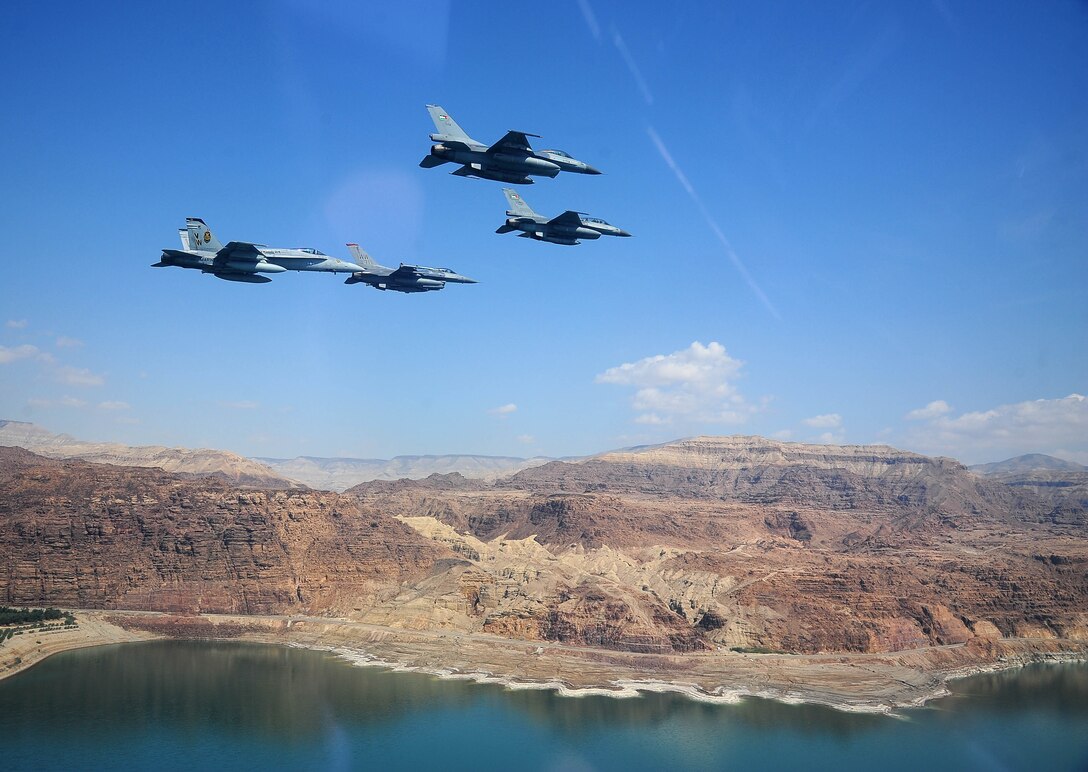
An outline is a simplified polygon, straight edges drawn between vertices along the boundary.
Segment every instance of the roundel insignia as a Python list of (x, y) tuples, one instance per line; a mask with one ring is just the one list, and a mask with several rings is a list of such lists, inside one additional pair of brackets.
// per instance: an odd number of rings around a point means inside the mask
[(211, 234), (210, 231), (205, 231), (203, 238), (204, 242), (206, 243), (210, 242), (211, 238)]

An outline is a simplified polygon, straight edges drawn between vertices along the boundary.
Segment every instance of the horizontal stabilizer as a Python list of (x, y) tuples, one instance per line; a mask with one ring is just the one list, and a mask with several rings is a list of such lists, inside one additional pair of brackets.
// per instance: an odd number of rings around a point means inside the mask
[(503, 234), (511, 232), (518, 229), (513, 226), (508, 224), (504, 224), (494, 231), (499, 234)]
[(433, 168), (448, 162), (446, 159), (442, 159), (432, 155), (428, 155), (421, 160), (419, 166), (423, 168)]

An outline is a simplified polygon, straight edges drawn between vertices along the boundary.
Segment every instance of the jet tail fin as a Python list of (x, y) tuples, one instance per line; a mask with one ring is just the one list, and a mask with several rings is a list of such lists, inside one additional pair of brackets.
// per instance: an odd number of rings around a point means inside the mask
[(436, 128), (436, 134), (431, 137), (440, 137), (444, 140), (472, 143), (474, 142), (441, 106), (435, 105), (427, 105), (427, 109)]
[(357, 264), (365, 269), (370, 269), (376, 266), (376, 262), (365, 251), (360, 248), (358, 244), (350, 243), (346, 246)]
[(185, 248), (201, 251), (206, 251), (217, 252), (222, 248), (222, 244), (216, 239), (202, 219), (198, 218), (186, 218), (187, 230), (189, 238), (189, 245)]
[(531, 217), (538, 216), (536, 212), (526, 203), (516, 191), (511, 188), (502, 188), (509, 205), (508, 215), (512, 216), (526, 216)]
[(182, 250), (189, 250), (195, 248), (190, 238), (189, 230), (185, 229), (178, 229), (178, 232)]

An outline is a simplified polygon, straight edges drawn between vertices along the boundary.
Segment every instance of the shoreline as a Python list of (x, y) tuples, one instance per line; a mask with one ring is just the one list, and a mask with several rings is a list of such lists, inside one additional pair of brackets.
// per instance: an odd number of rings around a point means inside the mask
[(950, 694), (948, 682), (1040, 662), (1069, 663), (1088, 662), (1088, 643), (1054, 639), (1002, 639), (981, 650), (968, 650), (965, 645), (877, 654), (792, 655), (723, 653), (676, 655), (646, 655), (444, 630), (408, 630), (331, 618), (292, 616), (195, 615), (181, 616), (144, 611), (74, 610), (80, 629), (33, 636), (0, 647), (0, 680), (23, 671), (59, 652), (94, 646), (159, 639), (235, 640), (327, 652), (359, 667), (376, 667), (395, 672), (417, 672), (443, 679), (499, 685), (508, 690), (551, 690), (564, 697), (605, 696), (620, 699), (637, 697), (644, 693), (673, 693), (707, 704), (733, 704), (752, 697), (790, 704), (815, 704), (850, 713), (893, 715), (899, 709), (917, 707)]

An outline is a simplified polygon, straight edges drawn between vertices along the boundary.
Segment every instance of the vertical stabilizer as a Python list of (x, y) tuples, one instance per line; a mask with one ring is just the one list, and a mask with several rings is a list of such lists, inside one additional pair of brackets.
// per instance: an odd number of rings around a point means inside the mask
[(218, 252), (223, 246), (213, 235), (202, 219), (196, 218), (187, 218), (187, 231), (189, 235), (191, 246), (188, 248), (200, 251), (205, 251)]
[(508, 215), (518, 217), (537, 217), (539, 216), (521, 197), (516, 191), (511, 188), (502, 188), (509, 205)]
[(436, 133), (446, 140), (470, 143), (474, 142), (441, 106), (435, 105), (427, 105), (427, 109), (436, 128)]
[(186, 229), (178, 229), (178, 232), (182, 250), (188, 250), (193, 249), (192, 242), (190, 238), (189, 231)]
[(360, 248), (358, 244), (350, 243), (347, 246), (356, 264), (367, 270), (373, 269), (376, 265), (375, 261), (365, 251)]

